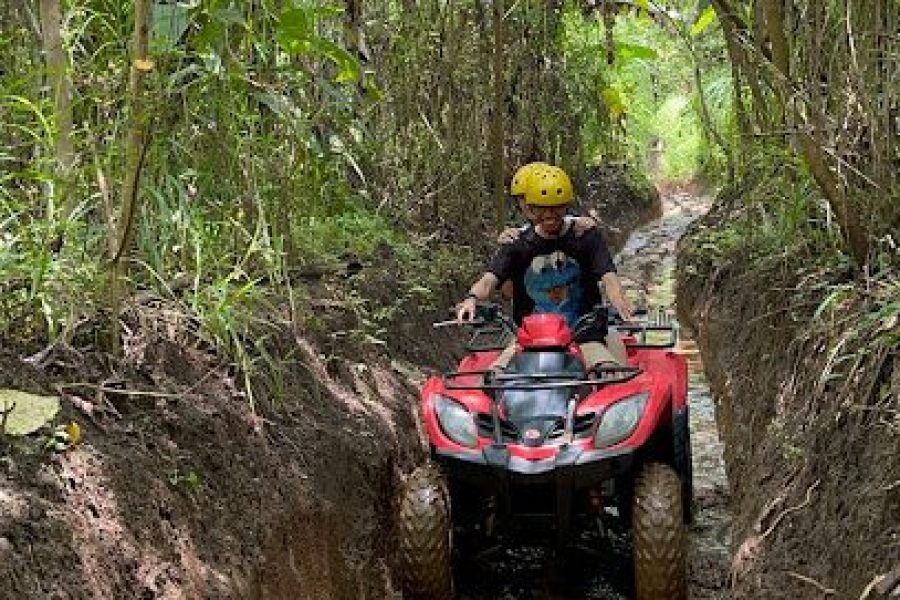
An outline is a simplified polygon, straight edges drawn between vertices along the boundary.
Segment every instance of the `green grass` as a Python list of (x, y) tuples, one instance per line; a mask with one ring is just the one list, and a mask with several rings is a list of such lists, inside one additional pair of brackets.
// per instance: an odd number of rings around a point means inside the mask
[(305, 255), (311, 256), (347, 253), (362, 256), (371, 255), (382, 243), (395, 248), (406, 243), (403, 237), (380, 215), (357, 204), (349, 207), (345, 212), (334, 216), (312, 216), (299, 219), (295, 226), (296, 236)]

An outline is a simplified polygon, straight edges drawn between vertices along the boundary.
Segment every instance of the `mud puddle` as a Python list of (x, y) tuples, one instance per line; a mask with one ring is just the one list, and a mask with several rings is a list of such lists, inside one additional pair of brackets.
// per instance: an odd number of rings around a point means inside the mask
[[(625, 536), (612, 536), (612, 551), (602, 554), (578, 553), (557, 561), (546, 548), (512, 545), (487, 558), (456, 565), (456, 579), (460, 600), (560, 600), (564, 599), (623, 600), (633, 596), (629, 543)], [(714, 404), (704, 377), (696, 346), (688, 339), (681, 339), (677, 350), (687, 356), (691, 375), (689, 394), (694, 480), (694, 521), (689, 531), (689, 562), (690, 598), (697, 600), (727, 599), (731, 517), (727, 510), (728, 486), (714, 415)], [(688, 225), (708, 209), (709, 199), (682, 192), (664, 194), (662, 218), (634, 232), (615, 260), (629, 297), (637, 306), (658, 307), (663, 316), (674, 317), (674, 278), (676, 245)], [(591, 533), (587, 533), (584, 546), (594, 546)]]

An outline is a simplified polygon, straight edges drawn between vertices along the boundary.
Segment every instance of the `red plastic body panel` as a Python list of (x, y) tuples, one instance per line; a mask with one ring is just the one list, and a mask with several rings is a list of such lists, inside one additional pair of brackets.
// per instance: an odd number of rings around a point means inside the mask
[(484, 352), (478, 352), (470, 354), (463, 358), (458, 367), (459, 372), (484, 370), (489, 368), (499, 355), (501, 351), (486, 351)]
[(543, 313), (525, 316), (517, 335), (518, 346), (528, 349), (533, 349), (551, 347), (568, 347), (572, 342), (572, 333), (567, 325), (564, 317), (557, 314)]

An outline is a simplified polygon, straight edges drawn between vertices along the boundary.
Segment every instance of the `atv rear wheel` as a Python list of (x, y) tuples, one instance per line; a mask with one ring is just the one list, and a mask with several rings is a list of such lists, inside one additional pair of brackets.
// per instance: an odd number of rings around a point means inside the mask
[(402, 487), (399, 514), (399, 523), (401, 558), (406, 592), (413, 598), (448, 600), (452, 597), (451, 566), (451, 531), (449, 497), (445, 479), (438, 469), (431, 463), (416, 469), (407, 479)]
[(671, 467), (657, 463), (651, 463), (644, 466), (635, 481), (632, 505), (632, 533), (636, 600), (684, 600), (687, 596), (686, 535), (682, 504), (682, 484), (679, 477)]

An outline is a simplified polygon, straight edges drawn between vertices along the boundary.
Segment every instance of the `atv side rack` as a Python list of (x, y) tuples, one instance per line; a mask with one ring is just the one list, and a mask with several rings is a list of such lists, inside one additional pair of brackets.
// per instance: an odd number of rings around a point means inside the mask
[[(678, 340), (678, 332), (675, 326), (671, 325), (650, 325), (635, 323), (624, 322), (613, 325), (619, 332), (625, 332), (638, 336), (638, 343), (627, 344), (627, 347), (638, 349), (658, 349), (671, 348), (675, 346)], [(660, 342), (647, 342), (647, 334), (653, 332), (666, 332), (670, 334), (668, 339)]]

